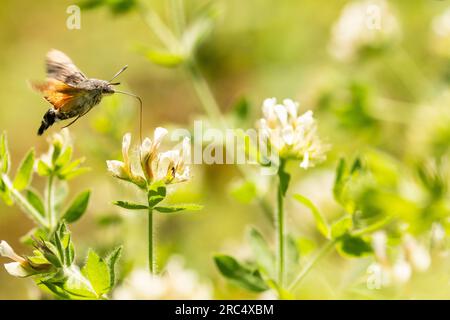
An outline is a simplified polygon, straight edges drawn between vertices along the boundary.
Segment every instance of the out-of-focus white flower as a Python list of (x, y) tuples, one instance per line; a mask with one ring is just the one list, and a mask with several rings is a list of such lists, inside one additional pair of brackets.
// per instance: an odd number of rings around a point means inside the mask
[(433, 223), (431, 233), (431, 238), (434, 245), (439, 244), (441, 244), (445, 238), (446, 234), (444, 227), (439, 223)]
[(387, 1), (383, 0), (368, 0), (364, 1), (355, 1), (351, 2), (344, 7), (339, 18), (332, 28), (331, 41), (329, 48), (330, 52), (336, 59), (343, 60), (347, 60), (352, 59), (365, 48), (379, 48), (396, 40), (400, 34), (400, 29), (397, 19), (390, 9)]
[(386, 251), (387, 239), (386, 233), (383, 231), (376, 231), (372, 236), (372, 246), (374, 250), (375, 258), (376, 256), (377, 260), (385, 264), (387, 261), (387, 255)]
[(437, 16), (432, 20), (432, 30), (431, 43), (432, 47), (436, 53), (445, 57), (450, 57), (450, 6), (444, 12)]
[(169, 261), (165, 272), (161, 275), (150, 275), (147, 270), (138, 269), (132, 272), (129, 277), (125, 279), (124, 283), (117, 287), (113, 294), (113, 298), (117, 300), (133, 299), (134, 300), (161, 299), (181, 299), (204, 300), (212, 298), (212, 289), (210, 285), (205, 283), (201, 283), (197, 275), (194, 271), (185, 269), (183, 259), (179, 257), (172, 257)]
[(405, 260), (401, 259), (394, 264), (392, 268), (392, 281), (396, 284), (403, 284), (407, 282), (408, 282), (411, 277), (412, 273), (412, 269), (409, 263)]
[[(450, 148), (445, 138), (450, 132), (450, 108), (447, 107), (450, 105), (450, 87), (437, 95), (430, 101), (417, 107), (412, 118), (409, 122), (408, 137), (408, 142), (414, 145), (412, 152), (417, 156), (429, 155), (429, 158), (440, 158), (440, 162), (444, 161), (446, 163), (441, 163), (439, 171), (444, 174), (450, 174), (450, 160), (448, 156), (450, 153)], [(450, 181), (447, 177), (444, 181)], [(433, 162), (429, 160), (427, 162)]]
[(298, 110), (299, 104), (290, 99), (285, 99), (282, 104), (277, 103), (276, 97), (264, 100), (262, 108), (264, 118), (259, 120), (259, 127), (263, 136), (268, 139), (270, 145), (278, 154), (280, 158), (287, 159), (296, 159), (301, 160), (300, 167), (306, 169), (325, 159), (325, 152), (327, 148), (322, 143), (317, 134), (317, 126), (312, 111), (308, 111), (301, 115), (298, 115)]
[(431, 258), (429, 253), (427, 249), (422, 245), (417, 242), (415, 238), (410, 235), (406, 235), (404, 238), (404, 242), (405, 252), (408, 260), (414, 269), (420, 272), (426, 271), (430, 266), (431, 262)]
[(403, 284), (410, 280), (413, 270), (421, 272), (426, 271), (429, 267), (431, 263), (431, 259), (428, 251), (423, 245), (419, 244), (417, 240), (408, 234), (404, 236), (402, 245), (398, 247), (398, 254), (394, 262), (391, 262), (387, 253), (387, 234), (383, 231), (378, 231), (372, 235), (372, 245), (376, 262), (369, 267), (372, 274), (376, 270), (376, 273), (378, 284), (385, 287), (392, 285), (396, 285)]

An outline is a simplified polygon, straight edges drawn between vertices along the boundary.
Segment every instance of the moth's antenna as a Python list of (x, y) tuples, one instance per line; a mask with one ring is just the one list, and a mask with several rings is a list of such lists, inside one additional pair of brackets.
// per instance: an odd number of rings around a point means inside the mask
[(128, 68), (128, 65), (126, 65), (120, 69), (113, 77), (109, 82), (110, 83), (118, 76)]
[[(131, 93), (121, 91), (117, 90), (114, 90), (115, 93), (118, 93), (130, 96), (135, 98), (139, 101), (140, 105), (140, 118), (139, 127), (140, 141), (141, 146), (142, 144), (142, 136), (143, 118), (143, 106), (142, 99), (138, 96)], [(126, 68), (125, 66), (124, 68)], [(119, 72), (120, 74), (120, 71)]]

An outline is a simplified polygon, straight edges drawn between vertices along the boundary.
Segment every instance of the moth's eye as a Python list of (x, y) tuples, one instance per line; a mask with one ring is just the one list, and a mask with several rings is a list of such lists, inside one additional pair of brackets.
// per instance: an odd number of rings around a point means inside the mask
[(114, 93), (114, 90), (110, 87), (104, 87), (102, 91), (102, 92), (106, 94), (110, 94)]

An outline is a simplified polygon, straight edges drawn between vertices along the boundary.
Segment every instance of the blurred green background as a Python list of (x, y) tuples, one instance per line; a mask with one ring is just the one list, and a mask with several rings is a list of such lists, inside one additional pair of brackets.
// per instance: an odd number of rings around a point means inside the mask
[[(348, 1), (274, 0), (216, 1), (220, 13), (210, 37), (199, 48), (199, 63), (224, 113), (233, 112), (233, 105), (244, 96), (249, 102), (249, 116), (243, 128), (250, 128), (261, 115), (260, 106), (266, 97), (290, 97), (299, 101), (301, 110), (314, 110), (322, 137), (331, 147), (326, 163), (306, 172), (293, 168), (294, 181), (291, 192), (301, 192), (311, 198), (330, 219), (339, 215), (339, 208), (332, 200), (334, 169), (340, 156), (350, 159), (374, 150), (397, 165), (399, 175), (410, 175), (418, 163), (447, 156), (450, 145), (450, 98), (446, 92), (450, 82), (450, 54), (441, 48), (436, 49), (432, 20), (450, 6), (448, 1), (422, 0), (389, 2), (401, 28), (399, 40), (385, 48), (366, 53), (350, 61), (337, 61), (330, 53), (331, 29)], [(191, 128), (194, 120), (204, 115), (189, 79), (182, 70), (157, 67), (138, 52), (139, 45), (158, 46), (158, 41), (137, 12), (115, 14), (104, 8), (81, 12), (81, 30), (66, 29), (67, 9), (72, 1), (22, 1), (4, 0), (0, 6), (0, 130), (7, 132), (14, 166), (31, 146), (40, 154), (46, 151), (47, 145), (44, 137), (37, 137), (36, 131), (43, 115), (49, 106), (40, 96), (31, 90), (26, 81), (44, 79), (44, 56), (49, 49), (56, 48), (68, 54), (88, 77), (108, 79), (126, 63), (130, 68), (119, 77), (123, 88), (142, 97), (144, 104), (144, 135), (151, 135), (155, 127)], [(72, 227), (78, 250), (82, 254), (91, 246), (102, 252), (121, 242), (125, 245), (123, 269), (145, 265), (145, 218), (123, 212), (111, 204), (113, 200), (138, 196), (132, 188), (118, 183), (107, 173), (105, 161), (119, 156), (122, 134), (132, 132), (136, 144), (138, 140), (138, 109), (133, 99), (123, 96), (106, 97), (92, 112), (70, 128), (75, 140), (76, 155), (86, 157), (86, 164), (92, 171), (71, 182), (71, 195), (88, 187), (93, 191), (88, 214)], [(229, 192), (242, 177), (233, 165), (194, 166), (194, 177), (190, 182), (180, 185), (172, 196), (182, 200), (196, 201), (206, 206), (201, 212), (158, 218), (158, 258), (161, 264), (173, 253), (183, 255), (188, 267), (194, 269), (202, 279), (214, 284), (214, 296), (218, 298), (253, 298), (257, 297), (223, 281), (213, 264), (212, 254), (222, 251), (235, 254), (244, 246), (245, 233), (249, 225), (257, 225), (268, 237), (272, 237), (270, 224), (256, 203), (242, 204)], [(449, 298), (449, 260), (445, 254), (434, 259), (430, 270), (414, 276), (405, 286), (371, 291), (365, 288), (366, 268), (371, 259), (344, 259), (332, 252), (305, 280), (298, 293), (299, 298)], [(6, 240), (21, 252), (29, 250), (18, 241), (33, 225), (16, 207), (8, 207), (0, 202), (0, 239)], [(288, 200), (288, 225), (292, 233), (321, 243), (313, 221), (305, 208)], [(36, 298), (37, 294), (31, 281), (13, 278), (0, 267), (0, 299)], [(168, 21), (166, 1), (147, 1)], [(195, 12), (205, 1), (186, 0), (187, 12)], [(267, 198), (273, 202), (273, 188), (269, 183)], [(36, 177), (34, 184), (37, 189), (43, 188), (43, 181)], [(56, 125), (49, 131), (58, 131), (61, 125)]]

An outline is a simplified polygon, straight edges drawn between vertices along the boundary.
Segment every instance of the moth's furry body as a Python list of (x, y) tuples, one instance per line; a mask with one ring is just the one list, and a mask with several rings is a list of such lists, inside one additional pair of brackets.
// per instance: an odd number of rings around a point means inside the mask
[(114, 93), (113, 84), (107, 81), (96, 79), (89, 79), (82, 73), (64, 53), (56, 50), (51, 50), (47, 55), (46, 68), (47, 66), (47, 82), (40, 84), (33, 84), (34, 88), (42, 93), (45, 99), (53, 105), (45, 114), (38, 131), (38, 135), (42, 135), (46, 129), (47, 129), (57, 121), (75, 118), (71, 124), (91, 110), (95, 105), (99, 104), (103, 96)]

